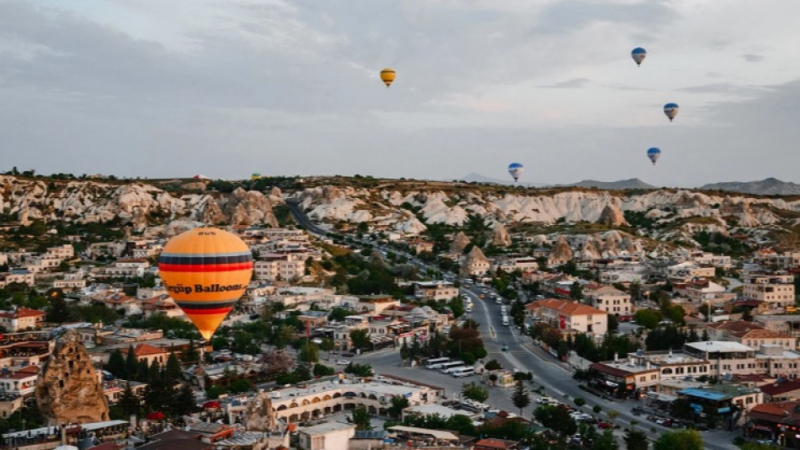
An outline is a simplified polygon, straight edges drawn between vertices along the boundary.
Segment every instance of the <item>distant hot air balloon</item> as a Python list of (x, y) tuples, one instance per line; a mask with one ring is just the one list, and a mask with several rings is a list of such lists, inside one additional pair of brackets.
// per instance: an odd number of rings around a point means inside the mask
[(251, 176), (251, 180), (260, 180), (261, 178), (261, 174), (257, 173), (253, 173)]
[(653, 165), (655, 165), (661, 155), (661, 150), (657, 148), (654, 147), (647, 150), (647, 154), (648, 158), (652, 161)]
[(524, 167), (522, 164), (514, 162), (515, 163), (511, 163), (508, 167), (508, 171), (509, 173), (513, 178), (515, 182), (516, 182), (523, 172), (524, 171)]
[(380, 77), (381, 79), (385, 84), (387, 88), (390, 86), (395, 79), (395, 70), (391, 68), (384, 68), (380, 73)]
[(671, 122), (676, 117), (679, 111), (679, 105), (675, 103), (668, 103), (664, 105), (664, 112), (665, 114), (669, 119)]
[(645, 49), (640, 47), (636, 47), (638, 48), (633, 49), (631, 53), (632, 58), (636, 62), (637, 66), (640, 66), (642, 62), (643, 62), (647, 55), (647, 53)]
[(253, 267), (252, 254), (248, 246), (237, 236), (217, 228), (198, 228), (183, 233), (171, 239), (164, 248), (159, 260), (159, 271), (167, 292), (195, 325), (202, 336), (208, 341), (243, 293), (251, 278)]

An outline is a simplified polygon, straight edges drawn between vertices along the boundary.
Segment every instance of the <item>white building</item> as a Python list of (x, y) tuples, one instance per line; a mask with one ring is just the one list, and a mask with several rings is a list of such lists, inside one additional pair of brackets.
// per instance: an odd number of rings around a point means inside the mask
[(769, 274), (754, 272), (743, 274), (744, 282), (742, 294), (745, 298), (755, 300), (766, 303), (770, 311), (785, 311), (786, 307), (794, 305), (795, 297), (795, 290), (793, 282), (794, 276), (790, 274)]
[(3, 288), (12, 283), (19, 283), (26, 284), (31, 287), (34, 286), (34, 274), (24, 269), (13, 269), (8, 272), (0, 273), (0, 288)]
[(459, 296), (459, 288), (455, 287), (451, 282), (432, 281), (430, 282), (414, 282), (414, 294), (417, 299), (424, 300), (431, 300), (440, 301), (449, 300)]
[(120, 259), (104, 269), (104, 275), (111, 277), (143, 277), (145, 273), (150, 266), (149, 261), (145, 259)]
[(591, 301), (592, 306), (598, 309), (617, 316), (630, 316), (635, 312), (631, 302), (631, 296), (627, 293), (615, 288), (612, 286), (603, 286), (593, 290), (586, 290), (585, 297)]
[(292, 254), (269, 254), (263, 256), (254, 263), (254, 275), (256, 279), (261, 280), (273, 281), (278, 280), (293, 280), (303, 277), (305, 273), (305, 260)]
[(355, 434), (356, 425), (339, 422), (329, 422), (305, 428), (299, 431), (299, 447), (303, 450), (332, 450), (345, 449), (349, 448), (349, 441)]

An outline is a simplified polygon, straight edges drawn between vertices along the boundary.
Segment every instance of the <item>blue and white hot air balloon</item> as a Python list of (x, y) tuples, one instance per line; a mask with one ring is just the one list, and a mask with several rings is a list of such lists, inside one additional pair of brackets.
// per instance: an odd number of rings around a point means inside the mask
[(636, 62), (637, 66), (640, 66), (642, 62), (643, 62), (647, 55), (646, 49), (639, 47), (632, 49), (631, 55), (634, 61)]
[(511, 163), (508, 167), (508, 171), (509, 173), (513, 178), (515, 182), (516, 182), (523, 172), (524, 171), (524, 167), (522, 164), (514, 162), (515, 163)]
[(654, 147), (647, 150), (647, 157), (652, 161), (653, 165), (655, 165), (662, 153), (660, 149)]
[(679, 105), (675, 103), (668, 103), (664, 105), (664, 112), (665, 114), (669, 119), (671, 122), (676, 117), (679, 111)]

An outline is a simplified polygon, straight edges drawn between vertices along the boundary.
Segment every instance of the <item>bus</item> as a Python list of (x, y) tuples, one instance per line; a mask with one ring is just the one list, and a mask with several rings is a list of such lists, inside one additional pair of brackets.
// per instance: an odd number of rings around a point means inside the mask
[(475, 371), (474, 367), (468, 367), (464, 366), (466, 367), (460, 367), (455, 369), (450, 373), (453, 377), (457, 378), (469, 376), (474, 374), (476, 372)]
[(441, 365), (450, 361), (450, 358), (444, 357), (440, 357), (442, 358), (432, 358), (427, 360), (425, 364), (425, 367), (429, 369), (439, 369), (443, 366)]
[(446, 374), (451, 373), (454, 369), (459, 368), (464, 366), (464, 362), (460, 361), (453, 361), (451, 362), (443, 363), (441, 366), (441, 371)]

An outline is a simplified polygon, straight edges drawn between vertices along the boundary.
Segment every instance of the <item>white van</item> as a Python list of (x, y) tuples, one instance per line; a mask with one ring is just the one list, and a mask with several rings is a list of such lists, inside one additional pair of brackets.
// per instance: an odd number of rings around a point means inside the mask
[(450, 374), (451, 373), (455, 370), (459, 368), (464, 367), (464, 362), (460, 361), (453, 361), (455, 362), (451, 362), (442, 364), (441, 372), (446, 374)]
[(433, 358), (426, 361), (425, 366), (428, 369), (434, 370), (439, 369), (443, 366), (441, 365), (450, 361), (450, 358), (444, 357), (441, 358)]
[(474, 367), (468, 367), (464, 367), (456, 368), (450, 373), (453, 377), (457, 378), (469, 376), (474, 374), (476, 372), (475, 371)]
[(510, 322), (509, 323), (509, 319), (507, 315), (503, 315), (502, 320), (502, 322), (504, 326), (508, 326)]

